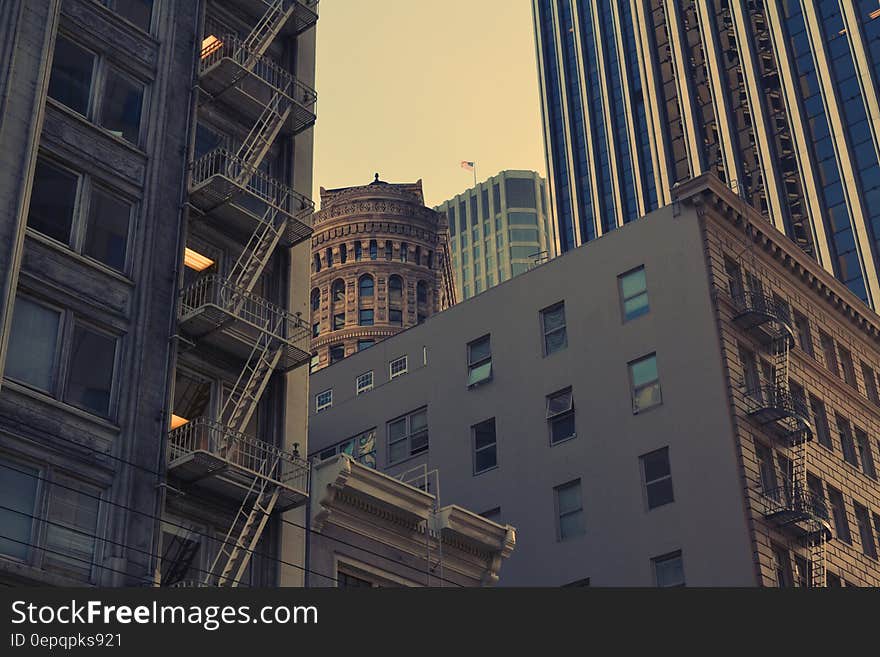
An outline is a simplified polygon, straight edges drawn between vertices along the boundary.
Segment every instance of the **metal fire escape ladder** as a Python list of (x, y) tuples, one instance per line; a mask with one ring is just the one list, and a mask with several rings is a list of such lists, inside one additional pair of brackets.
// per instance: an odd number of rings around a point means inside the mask
[(266, 266), (289, 222), (288, 217), (273, 205), (269, 205), (262, 219), (230, 271), (229, 279), (235, 288), (246, 293), (250, 293)]
[(257, 121), (239, 148), (230, 165), (232, 169), (227, 175), (238, 184), (242, 186), (247, 186), (251, 178), (256, 172), (288, 117), (292, 109), (290, 101), (284, 98), (281, 92), (275, 92), (270, 100), (266, 105)]
[(295, 3), (288, 0), (272, 0), (265, 12), (243, 43), (247, 51), (251, 53), (245, 68), (252, 67), (265, 52), (295, 11)]
[(247, 567), (280, 494), (280, 486), (272, 480), (279, 467), (280, 451), (262, 461), (260, 475), (255, 477), (241, 505), (205, 578), (205, 584), (209, 586), (226, 586), (237, 587)]

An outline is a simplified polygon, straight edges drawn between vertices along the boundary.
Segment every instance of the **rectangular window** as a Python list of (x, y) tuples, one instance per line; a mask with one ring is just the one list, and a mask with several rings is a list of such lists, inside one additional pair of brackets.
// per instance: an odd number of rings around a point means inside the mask
[(316, 353), (311, 356), (309, 367), (309, 373), (311, 374), (317, 371), (319, 367), (320, 363), (320, 356)]
[(833, 450), (831, 435), (824, 403), (812, 395), (809, 398), (815, 426), (818, 442), (829, 450)]
[(481, 191), (481, 209), (482, 211), (481, 216), (484, 221), (488, 219), (490, 214), (489, 201), (489, 192), (488, 188), (483, 188)]
[(345, 349), (344, 345), (331, 345), (329, 348), (329, 361), (331, 365), (344, 359), (345, 357)]
[(374, 376), (372, 370), (357, 377), (356, 382), (356, 394), (359, 395), (373, 389), (374, 383)]
[(554, 490), (557, 514), (557, 540), (564, 541), (585, 535), (585, 529), (580, 478), (568, 483), (558, 486)]
[(674, 498), (668, 447), (658, 449), (640, 457), (641, 468), (645, 487), (647, 506), (649, 510), (674, 502)]
[(656, 358), (656, 354), (651, 354), (628, 364), (632, 388), (632, 407), (635, 414), (661, 404), (662, 399)]
[(493, 469), (497, 467), (497, 446), (495, 418), (492, 418), (471, 427), (473, 439), (474, 461), (474, 475)]
[(372, 326), (374, 323), (374, 313), (373, 309), (360, 309), (359, 312), (359, 326)]
[(880, 395), (878, 395), (878, 391), (876, 375), (875, 371), (868, 364), (861, 360), (861, 367), (863, 378), (865, 383), (866, 395), (869, 400), (876, 405), (880, 405)]
[(798, 344), (802, 350), (810, 356), (814, 355), (809, 319), (798, 311), (794, 311), (794, 322), (796, 327), (797, 333)]
[(115, 135), (137, 145), (140, 140), (140, 132), (141, 116), (144, 94), (144, 85), (134, 81), (113, 69), (108, 67), (104, 85), (100, 124)]
[(59, 35), (56, 39), (53, 62), (48, 91), (48, 95), (73, 110), (83, 115), (88, 116), (96, 56), (63, 36)]
[(839, 376), (839, 371), (836, 354), (834, 340), (827, 334), (821, 331), (820, 332), (820, 342), (824, 357), (826, 367), (833, 373)]
[(406, 416), (396, 419), (388, 424), (389, 464), (393, 464), (420, 453), (427, 451), (429, 445), (428, 434), (427, 409), (423, 408)]
[(546, 401), (546, 416), (549, 428), (550, 444), (554, 445), (576, 437), (572, 389), (567, 388), (563, 390), (547, 396)]
[(22, 297), (16, 297), (4, 375), (8, 377), (49, 393), (53, 392), (59, 339), (59, 329), (61, 321), (61, 313)]
[(852, 356), (850, 351), (842, 346), (838, 346), (839, 358), (839, 362), (841, 366), (843, 378), (846, 383), (858, 391), (858, 386)]
[(856, 522), (858, 527), (863, 553), (873, 559), (877, 559), (877, 549), (872, 531), (870, 517), (868, 509), (864, 506), (854, 501), (854, 507)]
[(780, 546), (772, 543), (772, 561), (776, 582), (777, 588), (789, 588), (793, 586), (790, 556), (788, 551)]
[(396, 326), (403, 326), (403, 315), (401, 310), (397, 309), (389, 309), (388, 314), (389, 320), (389, 324)]
[(866, 432), (858, 427), (855, 427), (855, 442), (860, 464), (864, 474), (872, 478), (876, 479), (876, 474), (873, 456), (870, 445), (870, 441)]
[(724, 261), (725, 269), (728, 279), (728, 290), (735, 303), (742, 303), (744, 299), (744, 290), (742, 272), (740, 266), (725, 256)]
[(34, 520), (31, 516), (37, 515), (37, 497), (39, 470), (17, 463), (0, 461), (0, 504), (7, 508), (0, 509), (0, 526), (2, 530), (0, 538), (0, 554), (22, 561), (28, 561), (29, 544), (33, 542), (33, 526)]
[(125, 270), (128, 235), (132, 212), (132, 204), (97, 188), (92, 189), (83, 253), (119, 271)]
[(840, 491), (839, 491), (828, 485), (828, 496), (831, 507), (831, 513), (834, 523), (837, 538), (849, 544), (853, 543), (852, 542), (849, 524), (844, 499)]
[(491, 381), (492, 377), (492, 358), (490, 340), (490, 336), (487, 335), (468, 344), (468, 375), (467, 384), (469, 388)]
[(64, 480), (56, 479), (49, 494), (43, 565), (45, 569), (65, 574), (83, 580), (90, 580), (97, 544), (99, 508), (99, 490), (73, 480)]
[(335, 331), (344, 329), (345, 325), (345, 313), (338, 313), (333, 316), (333, 330)]
[(508, 208), (537, 208), (536, 191), (535, 185), (533, 179), (515, 178), (506, 178), (504, 182), (506, 202)]
[(117, 339), (80, 325), (74, 327), (64, 400), (72, 404), (103, 416), (110, 415), (111, 391), (115, 366)]
[(361, 339), (363, 340), (358, 340), (357, 347), (358, 352), (362, 351), (371, 347), (375, 345), (375, 340), (371, 339)]
[(394, 379), (407, 373), (408, 369), (408, 356), (402, 356), (390, 362), (389, 368), (390, 372), (390, 379)]
[(79, 187), (79, 176), (58, 167), (42, 159), (38, 159), (35, 169), (27, 223), (29, 227), (68, 246), (71, 242), (71, 235), (76, 207), (77, 194)]
[(851, 465), (857, 468), (859, 468), (851, 426), (848, 420), (837, 414), (836, 421), (840, 438), (841, 446), (844, 460)]
[(645, 270), (643, 265), (618, 277), (618, 284), (623, 314), (623, 321), (625, 322), (636, 318), (649, 312), (649, 306)]
[(678, 587), (685, 587), (685, 580), (682, 556), (680, 550), (676, 552), (653, 558), (652, 562), (654, 573), (656, 586), (661, 588)]
[(315, 402), (316, 414), (332, 406), (333, 398), (333, 392), (331, 388), (316, 395)]
[(544, 356), (548, 356), (556, 352), (563, 350), (567, 347), (567, 335), (564, 302), (561, 302), (541, 311), (541, 317), (543, 337)]
[(320, 334), (320, 322), (316, 322), (312, 324), (312, 337), (314, 338), (319, 336)]
[(807, 478), (808, 488), (810, 494), (812, 498), (812, 502), (817, 510), (824, 515), (827, 511), (827, 505), (822, 480), (812, 474), (808, 474)]
[(739, 344), (739, 359), (743, 369), (743, 384), (747, 395), (760, 400), (762, 396), (760, 377), (758, 371), (757, 360), (754, 352)]
[(760, 480), (761, 489), (764, 494), (772, 497), (778, 494), (778, 482), (772, 452), (768, 447), (763, 444), (756, 441), (755, 448)]

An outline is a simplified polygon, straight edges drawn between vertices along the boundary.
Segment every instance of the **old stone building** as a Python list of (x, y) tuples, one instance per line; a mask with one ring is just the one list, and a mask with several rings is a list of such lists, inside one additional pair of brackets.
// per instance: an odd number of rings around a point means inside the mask
[(449, 254), (448, 222), (444, 215), (425, 207), (421, 181), (411, 184), (390, 184), (380, 180), (377, 173), (375, 180), (368, 185), (330, 190), (321, 189), (321, 210), (314, 215), (314, 233), (312, 239), (312, 287), (310, 299), (312, 340), (312, 371), (317, 370), (424, 321), (428, 317), (454, 304), (456, 296)]

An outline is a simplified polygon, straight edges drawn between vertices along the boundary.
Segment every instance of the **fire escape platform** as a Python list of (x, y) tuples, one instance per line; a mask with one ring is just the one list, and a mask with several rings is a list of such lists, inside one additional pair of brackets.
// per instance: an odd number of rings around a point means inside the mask
[(756, 422), (761, 425), (771, 434), (787, 446), (794, 446), (813, 438), (813, 429), (808, 410), (804, 401), (796, 399), (788, 392), (776, 390), (770, 385), (757, 390), (746, 392), (747, 414)]
[[(318, 19), (317, 9), (319, 0), (285, 0), (285, 7), (294, 6), (294, 11), (290, 18), (281, 28), (280, 35), (290, 36), (300, 34), (314, 26)], [(265, 0), (237, 0), (235, 5), (243, 11), (255, 17), (263, 16), (271, 4)]]
[(308, 239), (312, 235), (311, 216), (314, 210), (314, 202), (261, 172), (254, 173), (246, 183), (239, 182), (243, 166), (234, 155), (221, 149), (207, 154), (194, 164), (190, 193), (190, 203), (206, 216), (200, 218), (245, 243), (264, 221), (264, 217), (271, 211), (276, 211), (288, 220), (279, 240), (279, 246), (290, 248)]
[(224, 44), (207, 51), (200, 62), (200, 87), (209, 94), (211, 100), (218, 100), (231, 108), (248, 124), (256, 123), (276, 94), (280, 94), (283, 107), (292, 107), (281, 129), (283, 135), (294, 136), (314, 125), (316, 118), (315, 110), (317, 95), (315, 91), (289, 74), (286, 70), (264, 57), (258, 58), (255, 64), (245, 67), (248, 51), (236, 38), (224, 37)]
[(746, 293), (741, 297), (735, 298), (734, 303), (736, 310), (732, 320), (734, 324), (762, 344), (768, 345), (778, 339), (783, 338), (788, 341), (790, 346), (794, 346), (795, 342), (794, 331), (788, 309), (771, 297), (755, 293)]
[[(303, 505), (308, 500), (309, 466), (307, 462), (262, 441), (232, 431), (219, 424), (203, 419), (198, 419), (170, 432), (168, 439), (169, 464), (168, 472), (182, 483), (238, 504), (244, 501), (255, 479), (264, 479), (279, 487), (278, 509), (282, 511)], [(267, 472), (263, 464), (266, 459), (278, 461), (275, 467)]]
[(279, 307), (255, 295), (238, 290), (223, 278), (208, 276), (199, 280), (184, 292), (181, 301), (179, 323), (181, 331), (195, 340), (197, 344), (202, 343), (246, 361), (262, 335), (267, 333), (278, 342), (282, 350), (276, 369), (282, 372), (288, 372), (310, 361), (309, 342), (309, 329), (301, 320)]
[(793, 495), (787, 488), (782, 487), (766, 492), (759, 491), (762, 508), (761, 513), (770, 522), (779, 528), (799, 538), (803, 538), (822, 533), (828, 538), (832, 536), (830, 521), (825, 503), (809, 494)]

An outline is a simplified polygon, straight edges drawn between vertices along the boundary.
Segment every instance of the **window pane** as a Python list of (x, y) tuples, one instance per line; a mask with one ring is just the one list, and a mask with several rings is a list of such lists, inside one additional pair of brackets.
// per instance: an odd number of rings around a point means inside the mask
[(553, 332), (545, 336), (545, 350), (547, 355), (549, 355), (563, 349), (567, 346), (567, 335), (564, 328)]
[(427, 427), (427, 411), (424, 410), (413, 414), (410, 419), (411, 433), (414, 433), (418, 431)]
[(536, 193), (535, 184), (532, 179), (514, 178), (507, 178), (505, 182), (506, 201), (509, 208), (517, 207), (536, 208)]
[(45, 542), (47, 550), (44, 555), (44, 564), (47, 569), (60, 570), (72, 575), (85, 579), (89, 577), (95, 550), (99, 503), (95, 491), (85, 486), (70, 482), (64, 482), (64, 487), (52, 486), (48, 517), (52, 524), (47, 525)]
[(661, 403), (660, 388), (659, 382), (639, 389), (635, 392), (635, 405), (636, 409), (644, 409), (655, 405)]
[(113, 376), (116, 346), (116, 339), (92, 331), (81, 326), (76, 326), (74, 332), (69, 371), (65, 400), (104, 416), (109, 413), (111, 387)]
[(570, 389), (553, 395), (548, 398), (548, 416), (551, 416), (571, 410), (572, 406), (572, 393)]
[(544, 331), (547, 333), (555, 329), (562, 327), (565, 323), (564, 306), (561, 305), (557, 307), (543, 312)]
[(574, 483), (557, 488), (558, 504), (559, 513), (563, 514), (572, 512), (581, 508), (581, 495), (580, 482)]
[(28, 226), (65, 244), (69, 244), (78, 183), (78, 177), (43, 161), (38, 161), (36, 165), (28, 218)]
[(668, 477), (648, 485), (647, 490), (648, 507), (651, 509), (670, 503), (674, 501), (672, 483), (672, 479)]
[(476, 363), (491, 356), (490, 339), (487, 337), (474, 342), (469, 345), (469, 363)]
[(143, 96), (143, 86), (132, 81), (109, 68), (106, 79), (101, 114), (101, 125), (121, 137), (135, 144), (139, 143), (139, 135)]
[(72, 109), (84, 115), (88, 115), (89, 100), (95, 56), (62, 36), (58, 36), (55, 45), (52, 70), (48, 91), (48, 95)]
[(668, 456), (668, 450), (665, 448), (649, 453), (642, 457), (643, 461), (645, 481), (648, 482), (670, 475), (670, 470)]
[(682, 561), (679, 555), (674, 557), (655, 561), (655, 570), (658, 587), (680, 586), (684, 584), (684, 577)]
[(559, 442), (575, 435), (575, 415), (571, 413), (551, 421), (551, 439), (553, 443)]
[(495, 425), (494, 420), (489, 420), (474, 426), (474, 443), (475, 449), (479, 450), (490, 445), (495, 443)]
[(406, 417), (393, 422), (389, 425), (389, 440), (392, 442), (398, 441), (407, 435), (406, 426)]
[(647, 313), (649, 310), (648, 296), (646, 291), (624, 302), (624, 314), (626, 320), (630, 320)]
[(478, 473), (493, 468), (497, 465), (496, 447), (493, 445), (492, 447), (475, 452), (475, 472)]
[(38, 470), (17, 464), (4, 465), (0, 462), (0, 503), (9, 509), (0, 509), (0, 524), (2, 536), (0, 540), (0, 553), (25, 561), (28, 551), (28, 545), (31, 541), (32, 518), (25, 514), (36, 515), (35, 510)]
[(538, 219), (537, 214), (525, 212), (508, 212), (508, 221), (509, 225), (531, 225), (538, 226)]
[(411, 454), (416, 454), (428, 449), (428, 431), (422, 431), (411, 436)]
[(84, 253), (117, 270), (124, 270), (129, 227), (131, 214), (131, 205), (96, 188), (91, 195), (88, 224), (84, 248)]
[(51, 391), (58, 331), (60, 320), (60, 313), (20, 297), (16, 299), (5, 369), (5, 375), (46, 391)]
[(637, 294), (646, 290), (646, 281), (644, 268), (641, 268), (628, 274), (621, 278), (621, 287), (624, 298), (627, 299)]
[(150, 27), (152, 14), (153, 0), (114, 0), (114, 7), (116, 12), (145, 31), (149, 31)]
[(565, 539), (581, 536), (585, 533), (584, 526), (583, 512), (579, 511), (575, 513), (560, 517), (560, 538)]
[(389, 459), (391, 463), (401, 460), (410, 456), (409, 449), (407, 441), (403, 441), (389, 445)]
[(468, 379), (468, 386), (489, 380), (491, 378), (492, 364), (490, 360), (478, 366), (470, 368)]
[(634, 363), (630, 365), (632, 376), (633, 385), (637, 387), (649, 382), (657, 380), (658, 376), (655, 356), (650, 356)]

